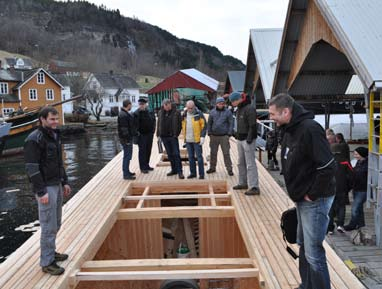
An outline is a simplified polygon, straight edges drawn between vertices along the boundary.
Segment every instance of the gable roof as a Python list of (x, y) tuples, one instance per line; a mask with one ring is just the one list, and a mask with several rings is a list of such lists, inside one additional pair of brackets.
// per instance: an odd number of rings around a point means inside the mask
[(172, 89), (181, 88), (192, 88), (212, 92), (216, 91), (218, 87), (219, 83), (218, 81), (199, 71), (195, 69), (187, 69), (181, 70), (176, 72), (165, 79), (149, 90), (146, 94), (151, 94)]
[(382, 82), (382, 68), (380, 61), (382, 58), (382, 36), (381, 32), (382, 22), (382, 4), (380, 0), (321, 0), (315, 0), (317, 6), (344, 50), (349, 60), (360, 79), (366, 87), (371, 88), (375, 82)]
[(253, 70), (255, 71), (257, 66), (259, 74), (262, 87), (265, 99), (265, 102), (269, 100), (271, 96), (271, 92), (276, 70), (277, 60), (279, 52), (281, 42), (282, 32), (282, 28), (271, 28), (269, 29), (251, 29), (250, 34), (250, 39), (253, 49), (255, 57), (255, 61)]
[(62, 88), (64, 88), (62, 84), (55, 79), (52, 74), (48, 73), (47, 71), (42, 68), (39, 68), (31, 70), (25, 71), (24, 71), (22, 76), (24, 79), (24, 81), (21, 79), (19, 84), (14, 87), (14, 91), (16, 89), (22, 88), (21, 87), (28, 82), (40, 72), (42, 71), (43, 72), (49, 77), (58, 85)]
[(114, 89), (120, 89), (134, 88), (139, 89), (140, 87), (135, 80), (128, 76), (127, 75), (110, 73), (94, 73), (93, 75), (98, 81), (103, 88)]
[(242, 71), (228, 71), (226, 81), (225, 88), (224, 92), (226, 93), (230, 92), (229, 89), (229, 84), (231, 87), (233, 92), (234, 91), (244, 92), (245, 75), (246, 71), (244, 70)]

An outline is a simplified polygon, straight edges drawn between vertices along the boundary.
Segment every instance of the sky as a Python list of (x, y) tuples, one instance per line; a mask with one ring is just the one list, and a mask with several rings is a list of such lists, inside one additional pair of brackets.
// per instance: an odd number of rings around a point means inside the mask
[(286, 12), (289, 0), (195, 0), (191, 1), (187, 0), (139, 0), (86, 0), (99, 6), (102, 4), (109, 9), (118, 9), (123, 16), (129, 17), (133, 17), (166, 30), (179, 38), (183, 38), (199, 42), (217, 47), (224, 55), (230, 55), (240, 59), (245, 65), (247, 56), (249, 39), (249, 30), (255, 28), (280, 28), (284, 26)]

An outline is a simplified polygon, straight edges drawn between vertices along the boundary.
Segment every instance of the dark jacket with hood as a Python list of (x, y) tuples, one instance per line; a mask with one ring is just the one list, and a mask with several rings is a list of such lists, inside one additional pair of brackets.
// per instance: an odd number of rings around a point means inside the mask
[(182, 127), (181, 126), (182, 119), (180, 113), (177, 109), (175, 104), (173, 104), (171, 110), (169, 111), (164, 110), (163, 105), (161, 108), (159, 112), (158, 111), (157, 131), (156, 133), (158, 137), (175, 137), (177, 138), (181, 132)]
[(282, 163), (282, 168), (288, 193), (292, 200), (296, 202), (303, 200), (305, 195), (308, 195), (311, 200), (315, 200), (318, 198), (331, 196), (335, 194), (335, 179), (334, 177), (336, 165), (323, 129), (317, 122), (313, 120), (314, 116), (313, 113), (306, 111), (301, 105), (294, 103), (291, 121), (282, 127), (284, 133), (282, 143), (281, 157)]
[(247, 97), (244, 101), (239, 104), (236, 113), (236, 131), (235, 138), (241, 141), (245, 140), (250, 143), (257, 138), (257, 131), (256, 110), (251, 105), (249, 97)]
[(152, 134), (155, 132), (155, 128), (156, 124), (155, 114), (147, 109), (142, 110), (138, 109), (134, 112), (134, 118), (136, 129), (137, 130), (139, 134)]
[(134, 123), (134, 117), (127, 111), (123, 108), (122, 107), (118, 116), (118, 133), (120, 141), (123, 144), (130, 144), (133, 142), (133, 138), (137, 135), (136, 129)]
[(368, 164), (368, 158), (366, 158), (362, 160), (358, 160), (354, 168), (354, 170), (353, 191), (358, 192), (366, 192), (367, 190), (367, 184)]
[(61, 184), (63, 185), (67, 184), (67, 176), (63, 165), (61, 143), (59, 132), (58, 130), (48, 129), (41, 126), (32, 132), (27, 138), (24, 147), (24, 155), (26, 166), (26, 171), (30, 181), (31, 181), (33, 188), (33, 192), (40, 197), (46, 194), (46, 186), (52, 186)]

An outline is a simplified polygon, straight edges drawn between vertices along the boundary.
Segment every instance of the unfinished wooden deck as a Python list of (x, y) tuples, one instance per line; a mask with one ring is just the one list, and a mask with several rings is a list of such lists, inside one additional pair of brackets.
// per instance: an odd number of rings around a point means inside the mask
[[(61, 264), (66, 270), (62, 276), (56, 277), (42, 273), (39, 264), (39, 230), (0, 266), (0, 288), (76, 288), (79, 282), (83, 285), (77, 288), (117, 288), (120, 280), (163, 280), (172, 277), (201, 279), (226, 277), (255, 279), (259, 282), (240, 283), (238, 288), (295, 288), (299, 285), (298, 263), (286, 252), (279, 226), (279, 219), (282, 211), (293, 205), (284, 192), (262, 166), (258, 163), (261, 195), (248, 197), (239, 191), (232, 191), (231, 186), (237, 183), (237, 156), (236, 147), (232, 139), (232, 156), (235, 176), (229, 177), (226, 173), (222, 157), (219, 153), (217, 173), (206, 176), (206, 180), (178, 180), (177, 176), (166, 177), (169, 167), (161, 165), (148, 174), (140, 174), (137, 162), (137, 149), (135, 145), (132, 169), (137, 172), (137, 181), (129, 182), (122, 179), (121, 163), (122, 155), (118, 155), (110, 162), (65, 205), (63, 212), (63, 223), (57, 239), (57, 251), (69, 253), (70, 258)], [(200, 225), (209, 232), (220, 226), (230, 218), (235, 218), (236, 222), (229, 225), (225, 234), (226, 242), (245, 243), (245, 251), (235, 244), (228, 246), (226, 256), (214, 256), (214, 252), (223, 251), (219, 237), (212, 234), (200, 237), (205, 239), (201, 251), (208, 258), (176, 259), (163, 259), (163, 244), (152, 244), (147, 247), (137, 244), (126, 244), (125, 252), (115, 252), (114, 260), (103, 260), (102, 255), (108, 256), (107, 244), (118, 242), (119, 238), (108, 236), (111, 230), (117, 230), (119, 237), (129, 236), (129, 230), (119, 232), (115, 225), (118, 220), (139, 220), (133, 226), (143, 226), (142, 233), (147, 239), (155, 235), (161, 237), (162, 233), (157, 226), (158, 219), (169, 217), (195, 217), (201, 214), (205, 217), (215, 218), (214, 224), (206, 222)], [(159, 185), (170, 191), (174, 183), (183, 184), (183, 188), (188, 186), (187, 192), (198, 192), (198, 186), (206, 186), (207, 194), (192, 196), (200, 201), (198, 206), (167, 209), (161, 208), (159, 198), (154, 192), (153, 188)], [(340, 289), (349, 288), (354, 289), (365, 288), (329, 246), (325, 244), (332, 284), (332, 288)], [(140, 250), (146, 250), (152, 253), (149, 260), (133, 257)], [(154, 144), (151, 165), (156, 166), (161, 158)], [(118, 255), (128, 254), (131, 258), (140, 260), (118, 260)], [(146, 285), (128, 288), (159, 288), (158, 284), (153, 287)], [(204, 156), (209, 155), (208, 141), (204, 147)], [(148, 223), (138, 223), (140, 218), (149, 219)], [(133, 206), (126, 206), (125, 201), (134, 201)], [(184, 174), (189, 175), (188, 167), (184, 165)], [(138, 190), (143, 191), (137, 196), (133, 193)], [(208, 288), (206, 284), (201, 283), (201, 288)], [(219, 184), (224, 184), (225, 192)]]

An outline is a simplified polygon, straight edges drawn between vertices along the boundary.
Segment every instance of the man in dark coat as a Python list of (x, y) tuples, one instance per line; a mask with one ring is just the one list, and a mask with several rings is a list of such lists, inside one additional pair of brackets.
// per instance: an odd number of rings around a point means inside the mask
[(153, 135), (155, 131), (155, 126), (156, 122), (154, 113), (149, 111), (147, 107), (147, 100), (141, 97), (138, 101), (139, 107), (134, 113), (134, 117), (136, 128), (138, 133), (139, 163), (140, 169), (142, 173), (146, 173), (153, 170), (153, 168), (149, 166), (153, 140)]
[(297, 241), (300, 246), (299, 261), (299, 269), (302, 283), (298, 288), (321, 289), (330, 289), (330, 278), (326, 260), (325, 250), (322, 243), (325, 238), (329, 221), (329, 213), (335, 194), (335, 180), (334, 175), (336, 165), (323, 129), (314, 119), (314, 115), (295, 102), (293, 98), (287, 94), (282, 93), (277, 95), (270, 100), (269, 107), (269, 115), (284, 132), (281, 151), (282, 169), (288, 193), (291, 199), (296, 203), (298, 224), (297, 233)]
[(27, 138), (24, 147), (24, 154), (26, 165), (26, 172), (33, 186), (33, 192), (35, 193), (38, 204), (38, 208), (41, 231), (40, 244), (41, 248), (40, 263), (43, 272), (53, 275), (61, 275), (65, 270), (55, 262), (67, 260), (68, 254), (61, 254), (56, 252), (56, 237), (61, 225), (61, 221), (63, 200), (63, 196), (67, 196), (71, 193), (71, 189), (68, 183), (68, 179), (63, 164), (60, 134), (57, 128), (59, 121), (59, 113), (54, 107), (48, 106), (42, 109), (39, 115), (40, 127), (32, 132)]

